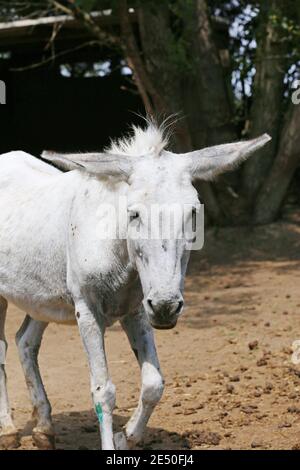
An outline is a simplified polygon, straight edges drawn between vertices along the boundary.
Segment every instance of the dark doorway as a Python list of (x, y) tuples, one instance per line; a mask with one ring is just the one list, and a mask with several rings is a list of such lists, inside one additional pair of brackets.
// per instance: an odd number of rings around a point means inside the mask
[[(13, 150), (24, 150), (38, 155), (42, 149), (66, 151), (85, 151), (100, 150), (109, 143), (110, 138), (115, 138), (127, 131), (130, 123), (141, 122), (136, 113), (143, 113), (143, 106), (139, 97), (130, 83), (130, 78), (122, 68), (122, 58), (110, 56), (108, 50), (101, 59), (87, 55), (88, 60), (84, 60), (84, 55), (71, 57), (42, 67), (20, 71), (14, 69), (29, 66), (40, 59), (33, 56), (8, 56), (0, 61), (0, 79), (5, 81), (7, 92), (7, 105), (0, 105), (0, 127), (1, 131), (0, 148), (1, 153)], [(99, 64), (106, 62), (110, 64), (105, 72), (99, 71)]]

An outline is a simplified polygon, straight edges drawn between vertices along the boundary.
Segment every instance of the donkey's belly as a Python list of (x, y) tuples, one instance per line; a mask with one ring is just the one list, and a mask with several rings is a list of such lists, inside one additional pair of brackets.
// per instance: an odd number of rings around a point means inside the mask
[(43, 303), (36, 303), (31, 300), (23, 298), (12, 296), (6, 296), (7, 300), (29, 315), (34, 319), (39, 321), (43, 321), (49, 323), (51, 322), (63, 324), (76, 324), (76, 322), (74, 306), (58, 299), (49, 299), (49, 302)]
[(75, 325), (77, 324), (75, 316), (75, 311), (73, 306), (66, 304), (62, 304), (60, 305), (51, 307), (47, 306), (41, 306), (37, 311), (33, 310), (32, 312), (28, 312), (33, 319), (41, 321), (50, 322), (69, 325)]
[(2, 296), (35, 319), (47, 322), (70, 323), (76, 322), (74, 312), (74, 308), (71, 297), (67, 290), (66, 283), (63, 275), (60, 275), (59, 271), (47, 277), (46, 273), (39, 275), (30, 268), (26, 274), (20, 269), (11, 270), (3, 269), (0, 264), (0, 296)]

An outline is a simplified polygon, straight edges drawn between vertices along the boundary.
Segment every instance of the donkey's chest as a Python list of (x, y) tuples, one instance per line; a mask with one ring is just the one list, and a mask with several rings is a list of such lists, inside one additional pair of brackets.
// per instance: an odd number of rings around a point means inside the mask
[(141, 285), (137, 274), (130, 274), (125, 279), (117, 280), (112, 276), (108, 276), (100, 281), (95, 283), (93, 287), (88, 289), (88, 300), (94, 311), (103, 316), (107, 325), (111, 325), (116, 321), (126, 315), (136, 313), (140, 308), (143, 297)]

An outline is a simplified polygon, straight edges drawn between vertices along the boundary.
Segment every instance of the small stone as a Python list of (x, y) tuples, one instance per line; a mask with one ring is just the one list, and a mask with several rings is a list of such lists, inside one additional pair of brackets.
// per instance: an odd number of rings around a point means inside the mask
[(197, 404), (193, 407), (196, 409), (203, 409), (204, 408), (204, 404), (202, 403), (198, 403), (200, 404)]
[(264, 358), (262, 358), (258, 360), (256, 364), (258, 368), (259, 367), (266, 366), (267, 364), (267, 360)]
[(248, 344), (248, 346), (251, 351), (256, 349), (258, 348), (258, 344), (259, 344), (257, 340), (253, 341)]
[(264, 447), (264, 443), (260, 441), (253, 441), (251, 444), (251, 448), (260, 448)]
[(235, 389), (233, 385), (231, 384), (227, 384), (226, 387), (226, 391), (229, 393), (233, 393)]
[(229, 344), (234, 345), (238, 344), (237, 343), (237, 339), (230, 339), (228, 340)]
[(240, 381), (240, 377), (237, 375), (230, 377), (230, 382), (238, 382)]
[(221, 436), (217, 433), (213, 432), (200, 431), (197, 435), (197, 439), (196, 441), (198, 445), (206, 444), (209, 445), (217, 445), (219, 444), (221, 440)]
[(274, 388), (272, 383), (267, 383), (264, 389), (264, 393), (269, 394), (270, 394), (273, 389)]
[(180, 401), (178, 401), (174, 403), (173, 402), (172, 407), (180, 407), (182, 405)]
[(188, 409), (184, 411), (183, 414), (186, 415), (191, 415), (196, 413), (196, 410), (194, 409)]
[(288, 407), (287, 410), (289, 413), (296, 414), (300, 414), (300, 408), (295, 406), (290, 406), (292, 407)]
[(291, 428), (292, 426), (292, 424), (291, 423), (283, 422), (285, 423), (280, 423), (278, 426), (279, 429), (286, 428)]
[(255, 412), (257, 407), (255, 408), (252, 406), (242, 406), (241, 409), (242, 412), (246, 414), (251, 414)]
[(257, 420), (263, 420), (263, 419), (268, 417), (268, 415), (264, 413), (262, 414), (256, 415)]

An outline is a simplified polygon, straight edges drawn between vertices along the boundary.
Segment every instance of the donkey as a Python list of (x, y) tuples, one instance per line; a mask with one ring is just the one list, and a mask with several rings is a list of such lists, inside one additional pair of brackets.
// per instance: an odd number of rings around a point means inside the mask
[[(183, 218), (190, 219), (200, 203), (192, 182), (196, 179), (207, 181), (237, 165), (270, 140), (268, 135), (249, 141), (221, 145), (183, 154), (176, 154), (166, 150), (168, 140), (162, 128), (150, 121), (145, 128), (135, 127), (129, 137), (112, 143), (110, 148), (102, 153), (70, 154), (43, 153), (43, 161), (21, 151), (14, 151), (0, 156), (0, 407), (1, 446), (5, 448), (18, 447), (19, 437), (13, 422), (7, 393), (5, 367), (6, 344), (4, 330), (8, 300), (26, 312), (26, 317), (15, 338), (33, 407), (34, 427), (33, 438), (38, 448), (49, 449), (55, 446), (50, 405), (42, 381), (38, 366), (38, 353), (43, 334), (49, 322), (65, 324), (77, 324), (87, 356), (90, 371), (91, 393), (100, 428), (102, 449), (121, 449), (132, 448), (141, 440), (148, 421), (163, 392), (164, 385), (153, 337), (153, 328), (173, 328), (183, 310), (183, 284), (190, 253), (185, 237), (175, 236), (169, 239), (148, 237), (150, 219), (138, 208), (141, 203), (148, 209), (155, 203), (159, 208), (175, 202), (180, 206), (186, 203), (191, 210), (176, 213), (178, 227), (184, 222)], [(104, 346), (104, 334), (106, 327), (118, 320), (121, 324), (140, 365), (142, 386), (138, 405), (123, 431), (113, 434), (113, 411), (115, 404), (115, 388), (109, 376)], [(118, 208), (120, 197), (126, 197), (126, 213), (117, 219), (118, 237), (103, 236), (114, 220), (107, 207)], [(166, 213), (161, 209), (160, 221)]]

